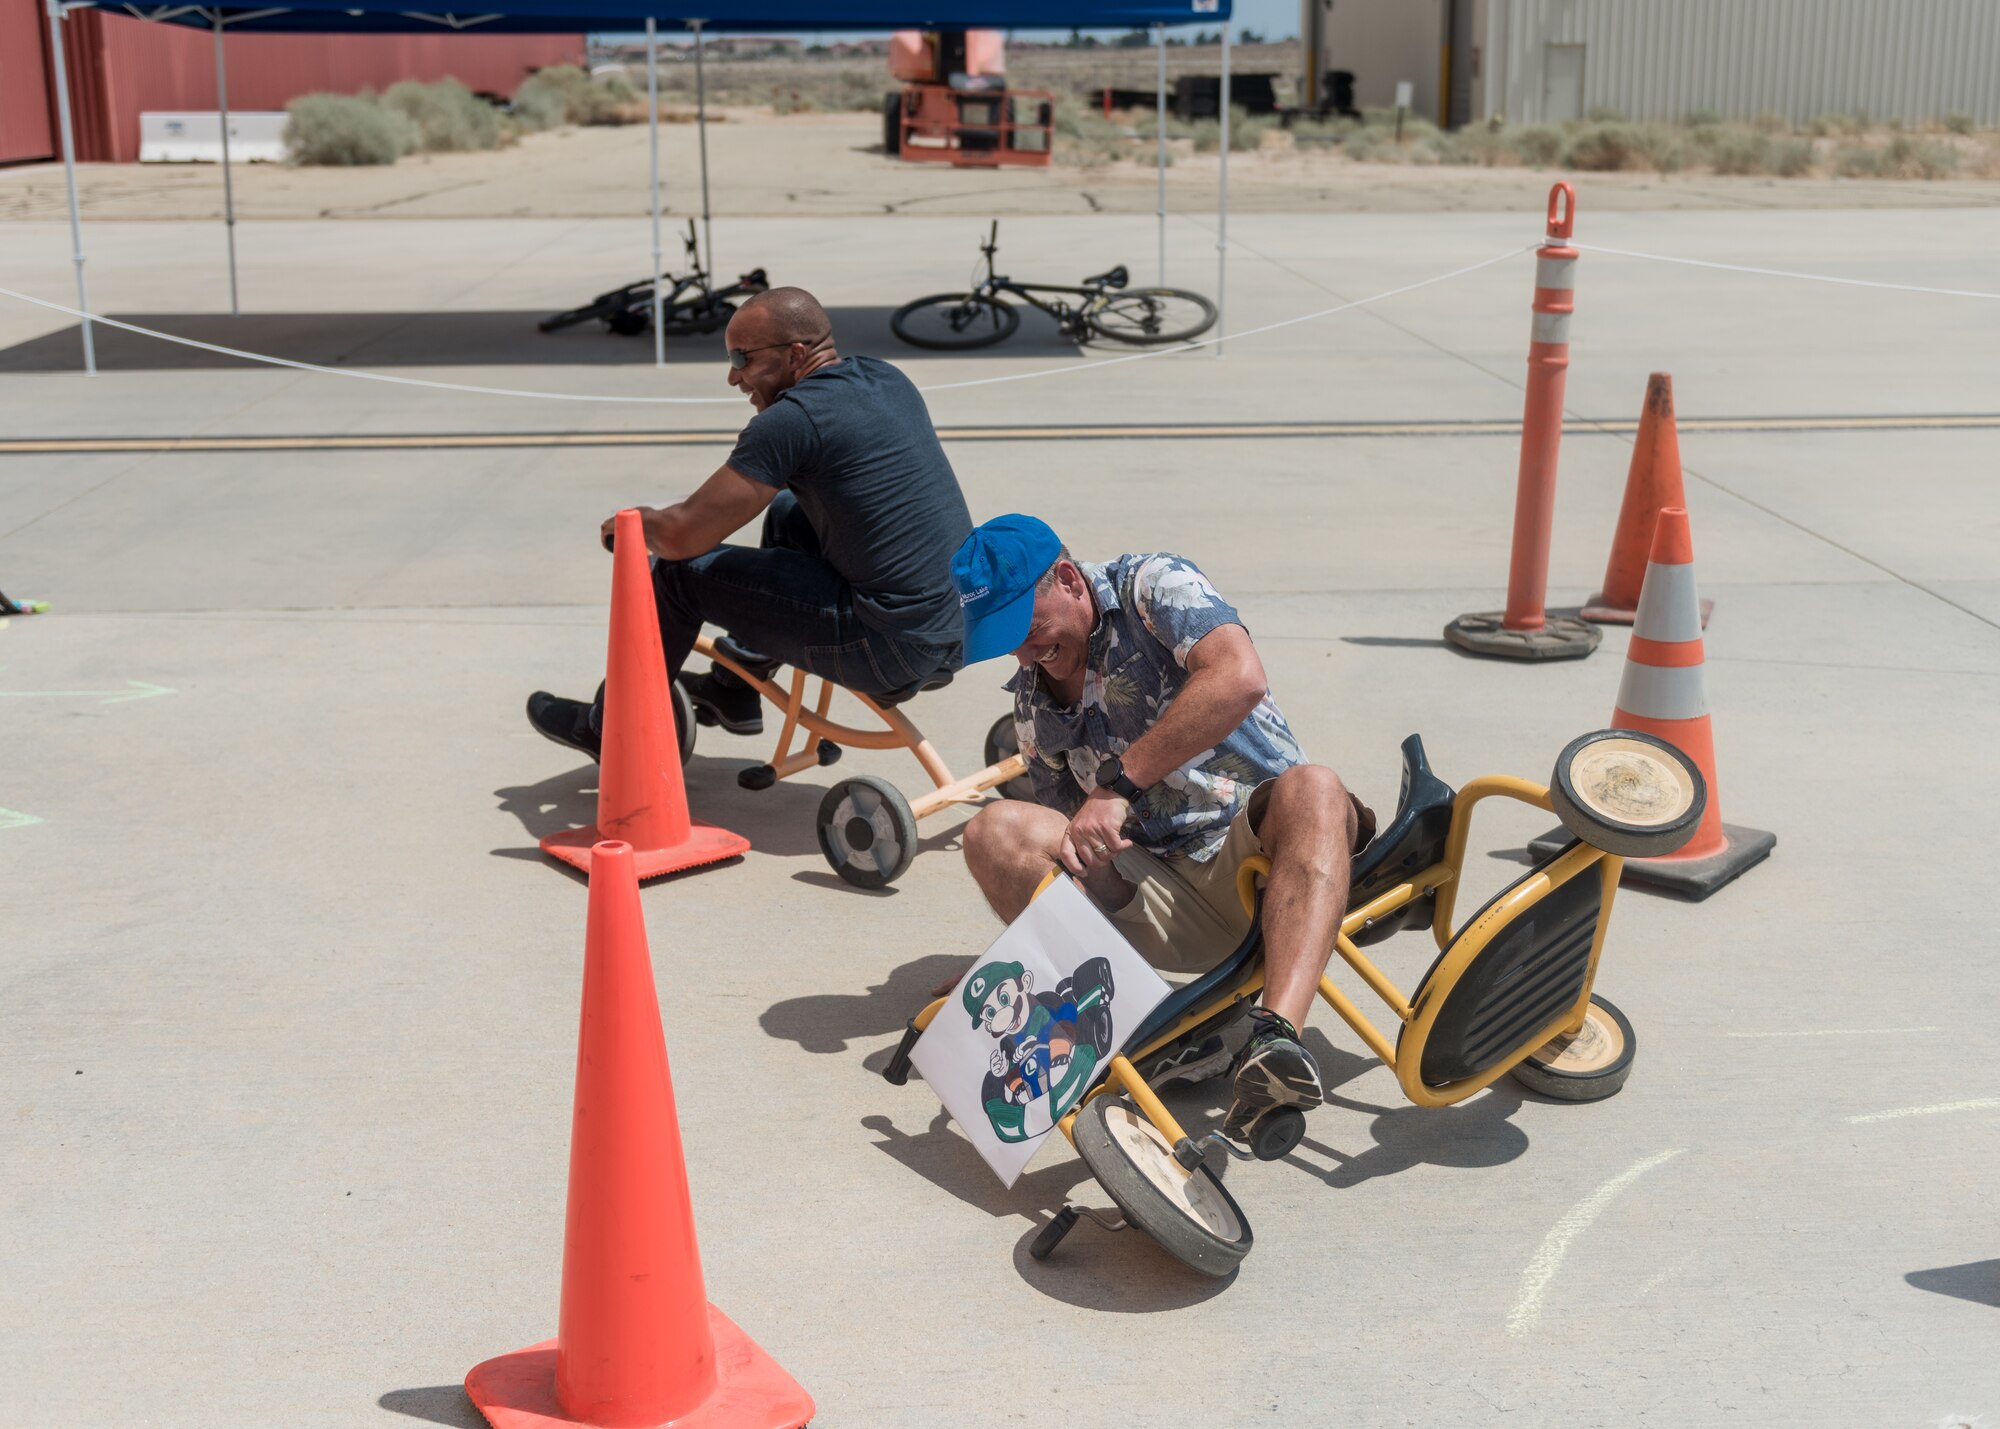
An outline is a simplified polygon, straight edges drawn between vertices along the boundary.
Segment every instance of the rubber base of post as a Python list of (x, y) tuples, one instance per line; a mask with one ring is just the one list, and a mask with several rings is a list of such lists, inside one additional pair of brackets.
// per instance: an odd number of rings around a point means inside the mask
[[(1672, 858), (1626, 859), (1620, 884), (1678, 895), (1690, 902), (1701, 902), (1770, 855), (1777, 841), (1774, 833), (1733, 825), (1725, 821), (1722, 826), (1726, 846), (1715, 854), (1696, 859)], [(1560, 827), (1530, 842), (1528, 852), (1539, 862), (1566, 847), (1575, 837)]]
[[(716, 1352), (717, 1385), (706, 1401), (680, 1416), (662, 1423), (654, 1429), (804, 1429), (816, 1410), (812, 1398), (778, 1363), (712, 1304), (709, 1311)], [(555, 1387), (556, 1343), (555, 1339), (480, 1363), (464, 1379), (467, 1396), (493, 1429), (572, 1429), (597, 1422), (572, 1418), (557, 1399)]]
[[(1601, 625), (1609, 624), (1632, 625), (1636, 619), (1636, 607), (1630, 608), (1605, 604), (1603, 593), (1596, 593), (1578, 612), (1584, 620)], [(1714, 601), (1703, 598), (1700, 603), (1702, 629), (1707, 627), (1714, 607)]]
[[(643, 881), (734, 858), (750, 850), (750, 840), (725, 828), (694, 822), (687, 839), (666, 849), (632, 849), (632, 859), (638, 878)], [(547, 835), (538, 842), (543, 853), (574, 866), (587, 875), (591, 872), (592, 848), (597, 842), (620, 835), (602, 833), (590, 826)]]
[(1601, 630), (1572, 612), (1547, 612), (1544, 625), (1536, 630), (1510, 630), (1504, 626), (1504, 612), (1462, 614), (1444, 628), (1444, 638), (1454, 646), (1475, 655), (1526, 661), (1543, 661), (1582, 658), (1595, 651), (1602, 639)]

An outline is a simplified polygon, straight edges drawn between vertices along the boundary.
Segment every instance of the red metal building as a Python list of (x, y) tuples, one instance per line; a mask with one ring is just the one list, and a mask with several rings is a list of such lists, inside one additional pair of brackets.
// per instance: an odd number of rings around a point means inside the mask
[[(536, 68), (585, 62), (584, 35), (305, 35), (245, 33), (226, 36), (231, 111), (278, 110), (300, 94), (316, 91), (351, 93), (408, 79), (430, 81), (453, 76), (475, 90), (510, 95)], [(216, 108), (212, 35), (202, 30), (86, 10), (73, 11), (63, 31), (78, 156), (83, 161), (131, 162), (137, 159), (141, 111), (202, 111)], [(43, 0), (0, 0), (0, 164), (59, 158), (55, 102)]]

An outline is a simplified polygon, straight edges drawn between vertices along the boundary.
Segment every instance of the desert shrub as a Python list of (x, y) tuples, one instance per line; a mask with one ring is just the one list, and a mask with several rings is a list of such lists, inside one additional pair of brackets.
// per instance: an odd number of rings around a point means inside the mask
[(1883, 152), (1879, 149), (1865, 144), (1849, 142), (1839, 145), (1833, 157), (1833, 167), (1837, 175), (1850, 178), (1879, 177), (1884, 173)]
[(1814, 167), (1816, 152), (1812, 140), (1802, 137), (1786, 137), (1773, 141), (1770, 158), (1771, 171), (1781, 177), (1798, 177), (1806, 175)]
[(405, 117), (416, 130), (418, 149), (428, 152), (458, 152), (494, 149), (503, 141), (500, 113), (453, 77), (432, 84), (406, 81), (392, 85), (382, 96), (381, 104)]
[(1517, 130), (1507, 131), (1511, 147), (1528, 166), (1539, 168), (1553, 166), (1561, 161), (1568, 141), (1561, 129), (1553, 125), (1541, 124), (1525, 126)]
[(1866, 111), (1828, 113), (1815, 117), (1808, 126), (1809, 132), (1816, 137), (1856, 137), (1866, 132), (1870, 125), (1870, 120)]
[(1886, 145), (1876, 146), (1856, 142), (1841, 145), (1834, 155), (1834, 171), (1844, 177), (1871, 177), (1934, 180), (1949, 177), (1959, 171), (1962, 160), (1959, 150), (1949, 143), (1914, 135), (1895, 134)]
[(1721, 113), (1711, 108), (1698, 108), (1688, 112), (1683, 122), (1689, 128), (1719, 125), (1723, 120)]
[(560, 127), (566, 120), (566, 102), (561, 89), (553, 84), (537, 85), (532, 77), (517, 90), (512, 102), (511, 111), (516, 122), (526, 131), (543, 131)]
[(1750, 122), (1752, 128), (1768, 134), (1777, 134), (1790, 132), (1790, 123), (1783, 115), (1767, 111), (1757, 115)]
[(1398, 156), (1398, 148), (1391, 132), (1372, 126), (1365, 126), (1347, 137), (1342, 145), (1342, 152), (1355, 162), (1393, 162)]
[(514, 111), (526, 128), (550, 128), (562, 123), (581, 125), (606, 125), (630, 122), (644, 118), (643, 105), (633, 112), (637, 96), (628, 79), (619, 73), (595, 78), (577, 66), (553, 66), (538, 71), (522, 83), (514, 98)]
[(290, 162), (304, 165), (359, 166), (391, 164), (416, 146), (416, 129), (402, 113), (384, 106), (374, 96), (309, 93), (289, 102), (283, 140)]
[(1962, 113), (1953, 113), (1945, 117), (1942, 122), (1944, 128), (1953, 134), (1970, 135), (1975, 131), (1975, 121), (1971, 115)]
[(1603, 172), (1649, 170), (1669, 173), (1683, 166), (1685, 152), (1681, 136), (1665, 126), (1614, 121), (1582, 126), (1568, 137), (1562, 160), (1566, 166), (1577, 170)]
[(1885, 152), (1886, 171), (1897, 177), (1932, 180), (1948, 177), (1956, 173), (1960, 165), (1960, 152), (1948, 143), (1918, 136), (1899, 134), (1892, 138)]
[(773, 111), (780, 114), (809, 112), (880, 111), (887, 88), (878, 76), (846, 70), (829, 70), (822, 73), (805, 72), (790, 76), (770, 101)]
[(1625, 122), (1626, 115), (1614, 106), (1592, 106), (1585, 115), (1586, 122), (1597, 123)]
[(1104, 119), (1100, 110), (1090, 107), (1074, 95), (1061, 95), (1056, 99), (1052, 112), (1051, 122), (1055, 137), (1055, 160), (1061, 164), (1088, 167), (1114, 162), (1125, 156), (1130, 146), (1127, 129), (1115, 122)]
[(1699, 155), (1718, 175), (1752, 175), (1773, 172), (1774, 142), (1770, 135), (1745, 125), (1729, 124), (1696, 129), (1691, 137)]
[[(1251, 116), (1243, 106), (1231, 106), (1230, 147), (1232, 152), (1253, 151), (1261, 147), (1264, 135), (1276, 125), (1275, 116)], [(1195, 149), (1199, 152), (1218, 152), (1221, 147), (1221, 126), (1219, 120), (1198, 120), (1191, 126)]]
[(1447, 164), (1494, 167), (1512, 165), (1522, 161), (1509, 140), (1508, 131), (1494, 127), (1474, 125), (1446, 136), (1436, 148), (1438, 161)]

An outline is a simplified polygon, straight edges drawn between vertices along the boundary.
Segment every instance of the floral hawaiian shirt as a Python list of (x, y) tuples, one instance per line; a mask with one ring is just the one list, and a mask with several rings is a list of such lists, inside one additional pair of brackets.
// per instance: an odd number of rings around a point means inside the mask
[[(1014, 695), (1016, 730), (1037, 802), (1073, 816), (1095, 787), (1095, 772), (1102, 759), (1123, 752), (1152, 727), (1188, 680), (1187, 658), (1194, 645), (1212, 630), (1242, 620), (1193, 563), (1176, 554), (1126, 555), (1104, 564), (1079, 563), (1098, 604), (1099, 621), (1090, 638), (1081, 701), (1074, 707), (1057, 706), (1032, 668), (1021, 668), (1006, 686)], [(1201, 753), (1151, 787), (1134, 807), (1131, 834), (1136, 844), (1156, 855), (1206, 861), (1216, 853), (1231, 821), (1258, 785), (1306, 759), (1268, 690), (1256, 708), (1223, 742)]]

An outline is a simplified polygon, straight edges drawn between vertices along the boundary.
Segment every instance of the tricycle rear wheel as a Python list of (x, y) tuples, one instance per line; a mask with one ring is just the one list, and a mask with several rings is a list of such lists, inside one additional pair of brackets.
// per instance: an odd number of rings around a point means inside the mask
[(1581, 1029), (1553, 1039), (1510, 1070), (1514, 1079), (1531, 1090), (1553, 1099), (1586, 1103), (1611, 1097), (1622, 1087), (1629, 1076), (1636, 1051), (1636, 1035), (1624, 1013), (1593, 992)]

